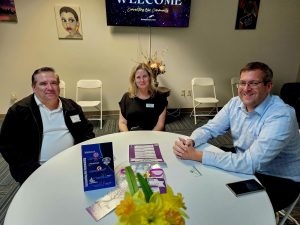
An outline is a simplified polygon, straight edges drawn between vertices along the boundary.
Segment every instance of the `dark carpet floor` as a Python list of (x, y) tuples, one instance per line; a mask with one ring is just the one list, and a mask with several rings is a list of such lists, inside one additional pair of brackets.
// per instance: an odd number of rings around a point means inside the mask
[[(3, 225), (6, 212), (8, 208), (10, 203), (18, 189), (19, 185), (14, 181), (10, 175), (8, 166), (0, 154), (0, 225)], [(194, 126), (194, 120), (187, 115), (183, 115), (175, 112), (176, 113), (169, 114), (166, 125), (166, 131), (185, 135), (189, 136), (193, 130), (207, 122), (208, 118), (198, 119), (198, 124)], [(100, 136), (113, 133), (118, 132), (118, 116), (110, 116), (108, 117), (104, 117), (103, 124), (103, 129), (99, 129), (99, 124), (95, 121), (94, 127), (94, 131), (96, 136)], [(214, 139), (209, 142), (218, 147), (220, 146), (231, 147), (232, 143), (231, 137), (229, 133)], [(300, 201), (297, 205), (291, 214), (300, 222)], [(294, 224), (288, 221), (286, 224)], [(0, 121), (0, 127), (2, 122)]]

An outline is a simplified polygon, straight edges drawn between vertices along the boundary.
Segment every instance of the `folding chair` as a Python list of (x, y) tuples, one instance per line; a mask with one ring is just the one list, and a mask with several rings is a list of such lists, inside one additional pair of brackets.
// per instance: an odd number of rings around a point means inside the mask
[(62, 80), (60, 80), (60, 85), (59, 83), (60, 91), (60, 96), (65, 97), (65, 82)]
[(99, 118), (89, 118), (89, 120), (99, 120), (100, 124), (100, 129), (102, 129), (102, 82), (99, 80), (80, 80), (77, 82), (76, 91), (76, 102), (83, 108), (95, 108), (100, 111), (99, 112), (100, 115)]
[[(196, 117), (203, 116), (213, 116), (218, 112), (218, 109), (217, 104), (219, 101), (216, 97), (215, 85), (213, 79), (209, 77), (195, 77), (197, 78), (193, 78), (191, 82), (192, 86), (193, 109), (191, 115), (193, 115), (195, 124), (197, 123), (196, 118)], [(205, 112), (197, 114), (197, 108), (202, 104), (212, 104), (214, 105), (211, 111), (210, 111), (206, 113)], [(216, 113), (212, 113), (215, 111)]]
[(295, 206), (299, 200), (300, 196), (300, 194), (299, 194), (296, 200), (289, 206), (285, 209), (284, 210), (280, 210), (278, 213), (284, 217), (280, 220), (279, 221), (277, 225), (283, 225), (286, 221), (287, 220), (291, 221), (292, 222), (297, 225), (299, 225), (298, 221), (290, 215)]
[(231, 84), (232, 96), (234, 97), (237, 95), (235, 94), (238, 87), (239, 79), (239, 77), (232, 77), (231, 80)]

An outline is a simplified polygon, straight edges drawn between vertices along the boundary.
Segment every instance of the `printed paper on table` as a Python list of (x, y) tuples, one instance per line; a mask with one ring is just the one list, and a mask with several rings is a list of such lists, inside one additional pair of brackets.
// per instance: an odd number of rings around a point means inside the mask
[(155, 143), (153, 144), (135, 144), (129, 145), (129, 162), (133, 164), (134, 163), (163, 163), (165, 162), (162, 156), (160, 149), (159, 144)]

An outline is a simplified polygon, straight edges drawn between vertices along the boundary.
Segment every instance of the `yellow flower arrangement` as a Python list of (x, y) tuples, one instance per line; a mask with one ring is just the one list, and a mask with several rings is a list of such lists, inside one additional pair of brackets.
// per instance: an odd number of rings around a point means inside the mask
[(126, 178), (130, 192), (126, 192), (124, 198), (116, 208), (115, 212), (119, 219), (116, 225), (137, 225), (135, 224), (143, 225), (185, 225), (185, 222), (184, 218), (188, 218), (187, 214), (182, 210), (186, 208), (183, 201), (181, 193), (174, 195), (172, 188), (168, 185), (166, 194), (161, 194), (158, 192), (153, 193), (147, 181), (141, 174), (137, 173), (137, 178), (142, 189), (138, 189), (135, 176), (130, 166), (125, 168)]

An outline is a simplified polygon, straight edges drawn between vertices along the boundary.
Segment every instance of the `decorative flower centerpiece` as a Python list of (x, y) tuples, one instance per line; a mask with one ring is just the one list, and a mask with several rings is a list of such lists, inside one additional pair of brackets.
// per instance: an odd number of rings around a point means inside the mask
[[(184, 218), (188, 218), (187, 214), (182, 210), (186, 208), (183, 201), (181, 193), (174, 195), (172, 188), (168, 185), (166, 194), (161, 194), (158, 192), (153, 192), (150, 187), (146, 179), (139, 173), (135, 176), (131, 167), (129, 166), (125, 168), (125, 174), (128, 185), (129, 191), (125, 193), (125, 197), (116, 208), (115, 212), (119, 219), (116, 225), (151, 225), (149, 224), (158, 225), (184, 225), (185, 223)], [(136, 176), (141, 188), (140, 190), (137, 185)]]
[(157, 88), (158, 87), (157, 76), (166, 72), (165, 65), (162, 60), (158, 57), (158, 53), (157, 51), (152, 55), (148, 56), (148, 57), (143, 54), (144, 58), (146, 59), (146, 63), (152, 70), (153, 75), (154, 79), (154, 84)]
[(161, 60), (150, 58), (147, 63), (147, 64), (152, 70), (154, 80), (154, 84), (157, 88), (158, 87), (157, 76), (166, 72), (165, 69), (165, 65)]

